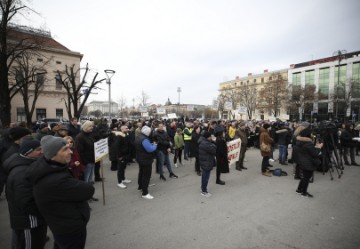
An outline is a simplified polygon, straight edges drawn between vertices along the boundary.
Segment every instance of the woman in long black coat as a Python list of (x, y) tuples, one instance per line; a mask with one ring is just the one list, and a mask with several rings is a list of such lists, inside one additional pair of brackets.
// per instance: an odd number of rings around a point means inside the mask
[(217, 146), (216, 155), (216, 161), (217, 165), (216, 176), (216, 184), (223, 185), (225, 185), (225, 182), (220, 179), (221, 172), (222, 173), (229, 173), (229, 168), (228, 157), (227, 146), (225, 138), (225, 132), (222, 130), (220, 130), (216, 132), (216, 148)]

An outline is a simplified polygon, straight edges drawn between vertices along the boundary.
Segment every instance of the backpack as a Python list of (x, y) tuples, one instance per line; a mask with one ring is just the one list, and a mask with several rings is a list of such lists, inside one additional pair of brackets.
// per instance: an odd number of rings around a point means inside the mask
[(282, 170), (281, 168), (277, 168), (273, 170), (272, 173), (273, 176), (278, 176), (278, 177), (282, 176), (286, 176), (288, 175), (287, 172), (283, 171)]

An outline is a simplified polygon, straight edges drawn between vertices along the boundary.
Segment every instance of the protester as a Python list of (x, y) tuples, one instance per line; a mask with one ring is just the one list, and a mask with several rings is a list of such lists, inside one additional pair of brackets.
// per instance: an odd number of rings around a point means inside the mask
[(47, 134), (48, 136), (49, 130), (48, 125), (47, 123), (44, 123), (40, 124), (39, 128), (36, 132), (35, 137), (36, 140), (40, 141), (42, 137), (46, 136)]
[(286, 128), (284, 123), (280, 124), (280, 129), (275, 131), (277, 138), (278, 145), (279, 151), (279, 163), (283, 165), (287, 165), (286, 159), (288, 148), (288, 143), (290, 140), (291, 135), (289, 131)]
[(193, 129), (192, 135), (190, 147), (190, 155), (191, 157), (195, 157), (195, 170), (198, 176), (201, 176), (201, 172), (199, 158), (199, 145), (198, 141), (200, 137), (201, 129), (202, 128), (198, 125), (194, 126), (194, 131)]
[(184, 139), (184, 160), (188, 160), (188, 159), (190, 156), (190, 143), (193, 130), (192, 127), (192, 123), (188, 122), (186, 122), (185, 125), (186, 126), (184, 130), (183, 129)]
[(175, 149), (174, 153), (174, 166), (177, 167), (177, 161), (178, 159), (181, 166), (182, 164), (182, 153), (184, 146), (184, 142), (183, 138), (182, 129), (181, 128), (177, 128), (176, 133), (174, 137), (174, 145)]
[(67, 127), (68, 131), (68, 135), (72, 137), (74, 140), (75, 138), (80, 132), (81, 131), (80, 126), (78, 123), (78, 118), (74, 117), (72, 117), (70, 122)]
[(60, 124), (55, 128), (54, 129), (55, 133), (54, 136), (57, 137), (61, 137), (63, 138), (67, 136), (68, 134), (68, 129), (64, 124)]
[(216, 184), (223, 185), (225, 185), (225, 182), (221, 180), (220, 175), (221, 177), (221, 173), (229, 173), (228, 152), (227, 146), (225, 138), (225, 134), (224, 130), (220, 130), (216, 132), (216, 167)]
[[(352, 124), (348, 123), (349, 124), (345, 124), (345, 127), (340, 136), (341, 145), (343, 148), (343, 158), (346, 166), (347, 165), (359, 166), (360, 165), (356, 163), (355, 158), (355, 153), (357, 141), (355, 139), (354, 141), (355, 134), (354, 127)], [(348, 157), (350, 153), (350, 158), (351, 162), (349, 162), (349, 158)]]
[(83, 173), (84, 175), (84, 169), (85, 167), (81, 160), (80, 156), (74, 144), (74, 140), (71, 136), (67, 136), (63, 138), (67, 141), (72, 152), (71, 160), (69, 164), (70, 170), (71, 170), (74, 177), (80, 180), (83, 180), (84, 178)]
[(44, 156), (40, 158), (32, 164), (29, 170), (28, 176), (33, 185), (33, 192), (37, 206), (53, 234), (54, 242), (54, 248), (85, 248), (86, 236), (87, 232), (86, 227), (90, 217), (90, 209), (87, 201), (94, 195), (94, 188), (91, 184), (75, 179), (68, 170), (68, 164), (71, 160), (71, 150), (66, 140), (60, 137), (44, 136), (41, 141)]
[(299, 165), (302, 171), (303, 175), (299, 183), (296, 193), (300, 194), (305, 197), (314, 197), (307, 191), (308, 189), (309, 181), (317, 167), (321, 164), (319, 157), (323, 143), (318, 143), (314, 146), (313, 142), (311, 138), (311, 130), (308, 128), (300, 132), (300, 136), (297, 137), (297, 145), (294, 150), (296, 161)]
[(269, 132), (270, 128), (271, 130), (271, 126), (269, 124), (265, 123), (261, 129), (260, 138), (260, 146), (261, 154), (263, 158), (261, 168), (262, 174), (265, 176), (271, 177), (272, 175), (268, 167), (270, 167), (269, 160), (272, 155), (272, 149), (273, 139), (270, 137)]
[(142, 193), (142, 198), (147, 199), (153, 199), (154, 197), (148, 193), (148, 189), (149, 183), (151, 176), (152, 166), (153, 160), (155, 156), (154, 154), (157, 148), (156, 142), (152, 143), (150, 142), (149, 137), (151, 133), (151, 128), (147, 126), (143, 126), (141, 131), (135, 139), (136, 159), (139, 165), (138, 184), (138, 188)]
[(247, 150), (248, 137), (246, 131), (246, 124), (245, 122), (241, 122), (239, 125), (239, 126), (235, 133), (235, 139), (240, 138), (241, 142), (241, 145), (239, 159), (236, 163), (236, 170), (242, 171), (240, 170), (245, 169), (247, 169), (244, 165), (245, 154)]
[(201, 137), (199, 139), (199, 158), (200, 166), (202, 171), (201, 190), (201, 195), (205, 196), (206, 197), (210, 197), (211, 195), (208, 191), (207, 187), (210, 176), (211, 171), (216, 165), (215, 159), (216, 155), (216, 146), (213, 142), (212, 140), (211, 133), (207, 131), (205, 131)]
[(4, 169), (8, 176), (6, 186), (6, 195), (10, 217), (10, 224), (13, 231), (13, 243), (12, 248), (43, 248), (46, 242), (47, 224), (36, 206), (33, 194), (33, 188), (32, 184), (26, 177), (27, 171), (31, 164), (42, 156), (40, 141), (36, 140), (25, 140), (21, 145), (18, 153), (16, 153), (9, 157), (4, 163)]
[(131, 180), (125, 178), (125, 170), (127, 165), (130, 149), (129, 151), (130, 146), (130, 142), (128, 134), (129, 128), (125, 125), (121, 125), (120, 130), (117, 134), (115, 138), (115, 146), (114, 144), (117, 161), (117, 178), (118, 184), (116, 185), (120, 188), (125, 189), (128, 187), (125, 184), (131, 183)]

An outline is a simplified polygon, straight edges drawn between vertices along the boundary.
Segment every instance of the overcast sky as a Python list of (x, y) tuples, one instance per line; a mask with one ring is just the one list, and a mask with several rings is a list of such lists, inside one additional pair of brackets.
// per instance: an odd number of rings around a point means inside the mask
[[(180, 103), (185, 104), (211, 104), (218, 94), (219, 83), (252, 73), (261, 73), (264, 69), (275, 70), (287, 68), (292, 64), (331, 56), (337, 50), (344, 49), (350, 52), (360, 50), (360, 0), (302, 0), (297, 1), (279, 0), (268, 1), (253, 0), (249, 1), (233, 0), (65, 0), (58, 1), (41, 0), (32, 0), (30, 6), (41, 15), (31, 15), (26, 23), (34, 27), (40, 27), (50, 30), (53, 38), (70, 49), (84, 54), (82, 65), (89, 63), (90, 68), (100, 73), (101, 78), (105, 77), (104, 69), (114, 69), (116, 73), (112, 79), (112, 100), (118, 102), (122, 95), (127, 101), (127, 105), (132, 106), (134, 97), (136, 106), (139, 102), (138, 98), (143, 90), (150, 97), (149, 103), (164, 104), (168, 97), (174, 103), (178, 102), (177, 88), (181, 86)], [(108, 100), (108, 86), (104, 83), (104, 90), (91, 97), (92, 100)]]

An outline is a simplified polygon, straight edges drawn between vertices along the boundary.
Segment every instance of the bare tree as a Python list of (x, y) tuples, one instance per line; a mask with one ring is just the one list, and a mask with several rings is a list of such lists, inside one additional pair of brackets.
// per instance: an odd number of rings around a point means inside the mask
[[(313, 103), (315, 99), (316, 95), (315, 94), (316, 86), (313, 84), (307, 84), (309, 85), (305, 85), (305, 87), (299, 86), (291, 86), (291, 95), (288, 102), (290, 102), (289, 107), (293, 110), (297, 109), (299, 114), (299, 119), (302, 120), (302, 116), (304, 112), (306, 103)], [(322, 96), (320, 92), (319, 93), (319, 99)]]
[(256, 108), (257, 100), (257, 93), (256, 86), (255, 84), (249, 85), (250, 84), (246, 84), (242, 86), (240, 86), (239, 91), (239, 97), (240, 107), (245, 107), (249, 119), (251, 120), (254, 112), (255, 112)]
[[(82, 80), (78, 83), (80, 68), (75, 70), (75, 65), (70, 66), (66, 65), (64, 72), (57, 71), (56, 80), (61, 83), (61, 84), (65, 89), (67, 93), (67, 100), (64, 100), (67, 111), (69, 118), (75, 117), (79, 118), (89, 96), (93, 90), (102, 89), (97, 86), (106, 79), (97, 80), (98, 73), (95, 74), (91, 80), (91, 82), (88, 86), (86, 79), (90, 70), (87, 63), (85, 70)], [(63, 80), (63, 74), (65, 78)], [(72, 113), (73, 110), (74, 116)]]
[(11, 74), (14, 75), (16, 83), (9, 88), (11, 93), (10, 98), (11, 100), (18, 92), (22, 95), (26, 120), (28, 127), (30, 127), (32, 123), (32, 118), (36, 105), (38, 98), (43, 90), (46, 79), (45, 75), (47, 71), (43, 68), (52, 60), (48, 59), (44, 62), (35, 64), (33, 58), (34, 56), (39, 57), (39, 54), (31, 51), (27, 51), (22, 54), (22, 56), (15, 59), (16, 66), (12, 67), (10, 71)]
[[(232, 104), (232, 108), (233, 110), (236, 109), (237, 105), (239, 102), (239, 90), (234, 87), (236, 86), (230, 86), (222, 88), (222, 91), (218, 97), (219, 105), (219, 110), (222, 114), (225, 109), (225, 102), (231, 102)], [(232, 110), (229, 110), (228, 112), (230, 116), (231, 114), (232, 119), (235, 119), (235, 113), (232, 112)]]
[[(348, 110), (350, 110), (351, 103), (354, 97), (355, 98), (360, 98), (360, 83), (354, 79), (350, 78), (349, 80), (345, 81), (340, 81), (336, 88), (335, 89), (334, 93), (330, 97), (330, 101), (336, 102), (335, 104), (339, 106), (340, 108), (342, 113), (347, 114), (349, 114)], [(339, 103), (340, 101), (341, 105)]]
[(279, 73), (275, 73), (271, 75), (272, 80), (269, 81), (259, 93), (259, 100), (257, 104), (257, 108), (267, 112), (275, 117), (279, 117), (281, 109), (287, 109), (288, 91), (288, 81)]
[(12, 36), (14, 33), (14, 27), (11, 27), (10, 23), (13, 18), (18, 15), (21, 15), (27, 11), (33, 11), (25, 5), (25, 1), (17, 0), (0, 0), (0, 13), (1, 17), (0, 24), (0, 91), (0, 118), (2, 125), (7, 126), (11, 121), (11, 93), (9, 85), (9, 71), (15, 59), (20, 56), (26, 51), (31, 50), (38, 49), (41, 45), (43, 39), (40, 37), (35, 35), (23, 37), (16, 37)]
[(122, 94), (118, 101), (120, 110), (121, 113), (126, 106), (127, 100), (124, 96), (123, 94)]

